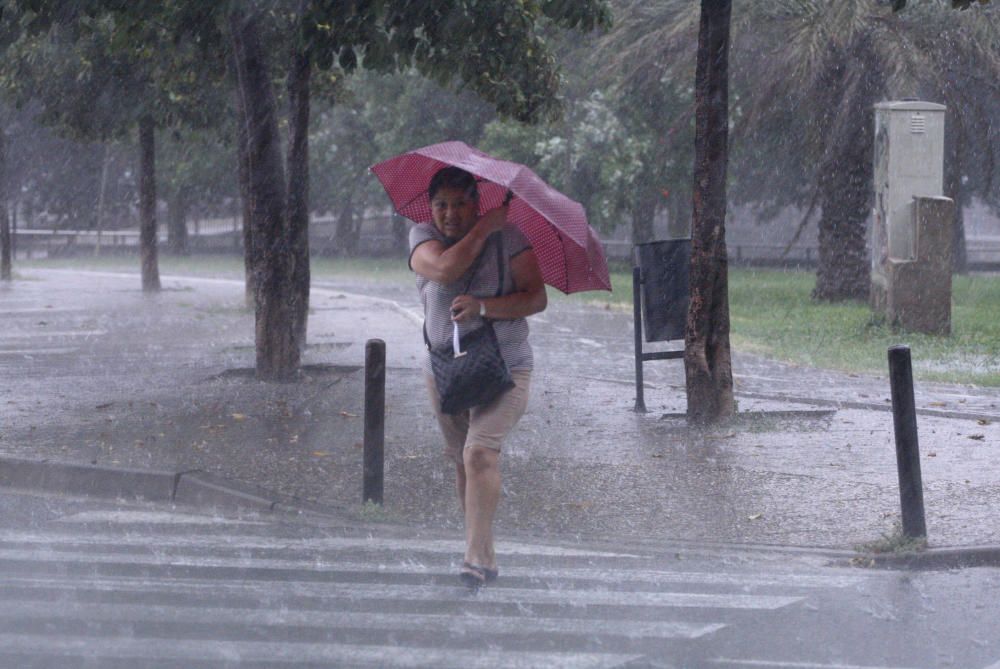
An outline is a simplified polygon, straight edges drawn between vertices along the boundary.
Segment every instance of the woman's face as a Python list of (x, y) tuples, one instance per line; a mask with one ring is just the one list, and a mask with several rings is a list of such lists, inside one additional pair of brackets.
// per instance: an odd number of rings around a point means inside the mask
[(478, 213), (478, 201), (463, 189), (444, 187), (439, 189), (431, 200), (431, 206), (434, 224), (445, 237), (457, 241), (466, 235), (476, 222)]

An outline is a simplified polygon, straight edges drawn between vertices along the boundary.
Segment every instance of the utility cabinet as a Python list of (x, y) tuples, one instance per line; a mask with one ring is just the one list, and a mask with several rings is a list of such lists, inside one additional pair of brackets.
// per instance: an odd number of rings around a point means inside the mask
[(953, 202), (943, 195), (943, 173), (945, 106), (936, 103), (917, 101), (883, 102), (875, 106), (875, 153), (874, 157), (875, 205), (871, 235), (871, 306), (877, 314), (884, 315), (890, 323), (908, 330), (936, 334), (948, 334), (950, 330), (951, 280), (951, 255), (953, 216)]

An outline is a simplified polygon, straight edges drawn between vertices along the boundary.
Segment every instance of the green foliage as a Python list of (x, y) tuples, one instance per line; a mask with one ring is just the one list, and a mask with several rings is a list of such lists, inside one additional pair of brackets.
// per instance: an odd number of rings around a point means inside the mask
[[(68, 135), (87, 140), (115, 138), (128, 132), (141, 116), (150, 116), (161, 126), (182, 123), (197, 127), (211, 126), (220, 118), (218, 110), (223, 92), (220, 83), (225, 72), (224, 54), (203, 49), (195, 43), (176, 40), (167, 27), (155, 21), (131, 23), (108, 13), (87, 13), (97, 6), (81, 2), (78, 14), (24, 12), (22, 22), (29, 26), (7, 50), (0, 71), (0, 89), (16, 104), (38, 103), (42, 109), (38, 119)], [(44, 9), (48, 3), (33, 3)]]
[[(990, 4), (990, 0), (951, 0), (951, 4), (953, 8), (962, 9), (964, 10), (969, 8), (975, 1), (982, 5)], [(907, 0), (891, 0), (893, 9), (895, 11), (901, 11), (907, 6)]]
[[(1000, 277), (988, 275), (955, 276), (953, 284), (952, 317), (952, 336), (942, 337), (898, 331), (874, 318), (868, 305), (860, 302), (830, 303), (811, 300), (813, 274), (803, 271), (731, 269), (729, 287), (731, 338), (734, 348), (791, 363), (856, 373), (885, 374), (887, 370), (887, 348), (905, 342), (913, 352), (913, 373), (917, 380), (976, 384), (986, 386), (1000, 386), (1000, 322), (995, 316), (1000, 299)], [(612, 272), (613, 293), (608, 301), (624, 309), (631, 309), (631, 270), (623, 268)], [(594, 300), (593, 295), (583, 294), (566, 299)]]
[(565, 118), (557, 122), (540, 126), (525, 126), (513, 122), (496, 121), (487, 126), (483, 137), (482, 148), (500, 157), (530, 165), (547, 182), (584, 205), (591, 225), (606, 232), (613, 230), (629, 209), (629, 197), (644, 167), (640, 143), (628, 133), (603, 92), (594, 90), (587, 98), (567, 107)]

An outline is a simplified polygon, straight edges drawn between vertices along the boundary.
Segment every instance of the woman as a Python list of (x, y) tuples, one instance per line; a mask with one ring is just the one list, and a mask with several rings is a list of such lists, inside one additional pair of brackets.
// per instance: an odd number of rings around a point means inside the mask
[[(467, 546), (460, 575), (463, 582), (475, 587), (496, 579), (498, 572), (491, 527), (501, 491), (499, 460), (502, 441), (520, 418), (526, 407), (533, 363), (525, 317), (545, 310), (548, 301), (538, 263), (527, 239), (515, 226), (506, 225), (507, 206), (496, 208), (480, 217), (476, 179), (469, 173), (453, 166), (437, 171), (428, 188), (434, 222), (415, 225), (410, 231), (410, 267), (417, 275), (417, 285), (424, 308), (426, 338), (432, 347), (451, 345), (453, 324), (457, 322), (462, 335), (482, 326), (484, 317), (492, 320), (503, 358), (511, 372), (515, 386), (491, 402), (455, 415), (443, 414), (428, 359), (425, 370), (432, 406), (445, 439), (445, 455), (456, 463), (457, 492), (465, 520)], [(497, 296), (501, 275), (504, 281)]]

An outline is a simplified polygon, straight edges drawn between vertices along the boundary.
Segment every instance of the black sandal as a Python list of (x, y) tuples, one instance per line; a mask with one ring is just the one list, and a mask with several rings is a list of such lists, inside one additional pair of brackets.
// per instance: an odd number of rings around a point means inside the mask
[(490, 575), (495, 579), (497, 574), (497, 570), (489, 570), (480, 566), (472, 564), (464, 561), (459, 576), (463, 584), (473, 589), (479, 588), (491, 580)]

